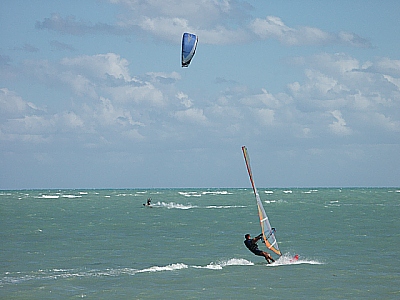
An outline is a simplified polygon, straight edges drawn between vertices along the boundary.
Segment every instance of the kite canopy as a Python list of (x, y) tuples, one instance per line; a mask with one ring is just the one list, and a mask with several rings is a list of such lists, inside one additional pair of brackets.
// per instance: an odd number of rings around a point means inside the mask
[(182, 67), (188, 67), (195, 53), (198, 41), (198, 37), (194, 34), (188, 33), (184, 33), (182, 39)]

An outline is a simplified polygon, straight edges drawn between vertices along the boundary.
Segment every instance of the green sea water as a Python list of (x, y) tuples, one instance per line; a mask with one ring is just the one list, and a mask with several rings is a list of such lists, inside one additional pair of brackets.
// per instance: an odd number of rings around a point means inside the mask
[[(262, 257), (255, 256), (246, 249), (243, 243), (245, 233), (258, 234), (260, 230), (255, 199), (251, 189), (181, 189), (101, 190), (42, 190), (0, 191), (0, 299), (7, 299), (280, 299), (400, 299), (400, 188), (310, 189), (258, 189), (272, 226), (278, 230), (276, 234), (283, 256), (275, 263), (268, 266)], [(150, 196), (153, 204), (151, 208), (142, 206)], [(290, 262), (295, 253), (301, 257), (297, 262)]]

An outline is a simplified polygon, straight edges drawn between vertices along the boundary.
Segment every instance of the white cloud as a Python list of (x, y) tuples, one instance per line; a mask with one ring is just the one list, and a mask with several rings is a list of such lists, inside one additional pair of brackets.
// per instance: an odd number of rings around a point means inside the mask
[(379, 126), (392, 132), (400, 132), (400, 120), (393, 120), (392, 117), (388, 117), (386, 116), (382, 113), (373, 113), (372, 117), (371, 117), (370, 121), (375, 123)]
[(151, 106), (159, 107), (166, 105), (166, 100), (162, 92), (150, 83), (145, 83), (140, 86), (134, 86), (126, 85), (114, 87), (108, 87), (103, 89), (110, 95), (114, 101), (127, 104), (130, 103), (142, 103)]
[(360, 68), (360, 62), (355, 58), (348, 55), (344, 53), (324, 53), (320, 53), (313, 56), (307, 60), (307, 65), (317, 68), (323, 72), (328, 72), (333, 74), (336, 76), (345, 75), (343, 74), (349, 75), (353, 74), (352, 70), (353, 71)]
[(85, 55), (72, 58), (65, 58), (60, 61), (61, 65), (68, 68), (69, 71), (74, 71), (77, 73), (81, 73), (86, 76), (92, 78), (101, 78), (106, 79), (108, 75), (118, 79), (119, 77), (129, 83), (132, 79), (129, 74), (128, 64), (129, 65), (127, 60), (114, 53), (108, 53), (106, 54), (100, 54), (89, 56), (90, 55)]
[(112, 1), (112, 3), (127, 5), (133, 15), (126, 15), (124, 20), (118, 24), (122, 27), (129, 27), (138, 26), (144, 31), (163, 39), (174, 41), (178, 40), (183, 31), (196, 32), (201, 38), (201, 43), (212, 44), (237, 44), (254, 39), (254, 34), (259, 38), (266, 39), (271, 38), (279, 40), (283, 44), (291, 46), (300, 45), (312, 45), (343, 44), (356, 47), (371, 47), (370, 43), (366, 40), (353, 33), (345, 32), (340, 32), (336, 34), (325, 32), (318, 28), (306, 26), (295, 28), (288, 27), (278, 16), (268, 16), (264, 19), (257, 18), (250, 21), (247, 27), (238, 26), (249, 19), (247, 12), (250, 6), (234, 1), (187, 1), (146, 1), (139, 3), (135, 1)]
[(166, 19), (171, 19), (176, 18), (182, 20), (186, 20), (199, 25), (199, 27), (209, 27), (216, 24), (221, 24), (221, 22), (226, 22), (226, 20), (234, 20), (239, 21), (246, 17), (246, 13), (251, 7), (247, 4), (242, 2), (226, 0), (220, 1), (209, 0), (191, 1), (180, 1), (174, 0), (170, 1), (156, 0), (148, 0), (144, 1), (132, 0), (110, 0), (111, 3), (123, 5), (131, 15), (125, 19), (121, 20), (120, 25), (123, 26), (127, 24), (131, 24), (133, 17), (144, 16), (147, 18), (152, 19), (161, 16)]
[(168, 40), (171, 42), (179, 41), (183, 32), (191, 32), (197, 34), (201, 43), (218, 45), (242, 43), (249, 40), (249, 33), (242, 29), (234, 30), (221, 25), (216, 26), (212, 28), (200, 28), (191, 26), (188, 20), (180, 18), (164, 18), (160, 17), (156, 18), (152, 18), (146, 17), (138, 24), (143, 31), (149, 32), (153, 35), (161, 39)]
[(229, 43), (239, 42), (247, 38), (244, 31), (237, 31), (229, 28), (228, 24), (232, 23), (242, 22), (247, 16), (247, 11), (252, 7), (245, 2), (231, 1), (227, 0), (223, 1), (167, 1), (151, 0), (147, 1), (127, 0), (109, 0), (110, 3), (124, 7), (123, 14), (119, 14), (119, 21), (115, 24), (97, 23), (93, 24), (87, 21), (78, 19), (72, 15), (64, 17), (57, 13), (53, 13), (50, 17), (36, 23), (36, 29), (47, 29), (70, 35), (104, 34), (121, 35), (128, 35), (139, 31), (149, 33), (159, 38), (172, 42), (176, 42), (184, 31), (196, 32), (202, 36), (202, 42), (214, 44)]
[(343, 32), (339, 32), (335, 38), (340, 43), (342, 43), (349, 46), (360, 47), (365, 48), (369, 48), (372, 46), (370, 42), (354, 33), (346, 32), (341, 31)]
[(342, 116), (342, 113), (338, 110), (336, 110), (331, 112), (332, 116), (336, 119), (333, 123), (329, 125), (330, 130), (335, 134), (338, 135), (343, 136), (350, 135), (351, 133), (351, 129), (346, 126), (346, 122)]
[(128, 127), (138, 125), (143, 125), (139, 122), (134, 121), (129, 111), (121, 107), (114, 105), (111, 100), (106, 98), (100, 97), (100, 101), (93, 111), (93, 116), (101, 126), (107, 125), (112, 126), (118, 125), (124, 127)]
[(400, 89), (400, 78), (395, 78), (391, 76), (387, 75), (383, 75), (384, 78), (389, 82), (393, 84), (399, 89)]
[[(32, 103), (26, 101), (15, 93), (6, 88), (0, 89), (0, 104), (1, 112), (4, 116), (0, 123), (1, 139), (26, 141), (45, 142), (50, 138), (60, 138), (65, 131), (71, 133), (70, 138), (79, 139), (88, 133), (92, 134), (92, 144), (96, 139), (114, 139), (119, 136), (134, 138), (143, 138), (139, 131), (147, 121), (147, 111), (152, 107), (160, 108), (166, 104), (166, 99), (161, 91), (149, 82), (143, 82), (131, 77), (128, 68), (128, 61), (113, 53), (88, 56), (80, 56), (62, 59), (58, 62), (32, 60), (24, 64), (24, 75), (28, 74), (34, 79), (53, 88), (62, 86), (64, 90), (69, 88), (73, 96), (74, 109), (67, 111), (59, 111), (56, 106), (52, 109), (40, 110)], [(180, 78), (173, 74), (169, 74), (170, 78)], [(168, 77), (168, 75), (157, 74), (158, 77)], [(140, 108), (141, 112), (136, 111)]]
[(150, 77), (152, 82), (155, 82), (165, 84), (171, 84), (176, 82), (180, 80), (181, 79), (181, 75), (179, 73), (175, 72), (168, 73), (164, 72), (149, 72), (145, 74)]
[(353, 100), (354, 105), (353, 103), (355, 109), (357, 110), (364, 111), (371, 109), (371, 108), (373, 104), (370, 98), (362, 94), (361, 91), (358, 91), (358, 93), (353, 95), (349, 97), (349, 100)]
[(33, 103), (25, 101), (18, 95), (14, 92), (6, 88), (0, 88), (0, 116), (11, 118), (18, 116), (22, 116), (29, 111), (35, 110), (39, 110)]
[(84, 122), (82, 118), (74, 112), (64, 112), (59, 116), (61, 125), (64, 128), (74, 128), (72, 129), (79, 128), (83, 128), (84, 126)]
[(35, 143), (40, 142), (44, 142), (48, 139), (43, 134), (43, 133), (54, 130), (53, 123), (43, 116), (44, 110), (37, 108), (33, 103), (23, 100), (23, 98), (13, 91), (3, 87), (0, 91), (0, 140), (15, 141), (21, 140), (25, 142), (31, 142)]
[(195, 108), (188, 108), (188, 109), (175, 112), (174, 117), (181, 122), (198, 124), (205, 125), (207, 124), (207, 119), (203, 112), (203, 109)]
[[(323, 53), (307, 58), (296, 59), (301, 63), (312, 68), (306, 69), (304, 82), (294, 82), (288, 85), (289, 93), (293, 98), (294, 115), (303, 117), (294, 119), (301, 127), (308, 128), (314, 137), (318, 131), (321, 138), (323, 133), (320, 125), (328, 124), (329, 131), (339, 137), (352, 135), (356, 138), (372, 141), (371, 131), (373, 131), (376, 139), (396, 131), (400, 120), (400, 99), (399, 76), (391, 76), (386, 73), (394, 74), (398, 66), (398, 62), (385, 59), (378, 59), (374, 61), (361, 62), (348, 55)], [(385, 68), (382, 67), (382, 61), (385, 61)], [(275, 114), (279, 121), (280, 114)], [(334, 116), (334, 121), (330, 120)], [(353, 135), (356, 131), (358, 135)]]
[(94, 82), (89, 79), (83, 75), (71, 72), (63, 72), (58, 74), (58, 79), (69, 86), (74, 92), (76, 95), (84, 97), (89, 97), (94, 99), (98, 98), (98, 96)]
[[(61, 80), (69, 84), (78, 95), (86, 95), (96, 99), (107, 93), (114, 101), (127, 104), (130, 103), (143, 103), (155, 106), (162, 106), (166, 104), (166, 100), (162, 92), (149, 82), (141, 81), (135, 78), (131, 77), (128, 66), (129, 62), (125, 59), (113, 53), (109, 53), (90, 56), (81, 56), (73, 58), (66, 58), (60, 61), (63, 70), (59, 76)], [(179, 75), (174, 72), (170, 74), (162, 73), (147, 73), (153, 80), (157, 78), (168, 83), (166, 80), (171, 79), (174, 81), (179, 79)]]
[(98, 23), (94, 24), (78, 19), (74, 16), (63, 17), (58, 14), (54, 14), (50, 17), (36, 23), (36, 28), (54, 30), (64, 34), (81, 35), (98, 33), (102, 34), (125, 35), (140, 32), (149, 33), (153, 36), (174, 43), (179, 40), (182, 33), (186, 31), (197, 33), (200, 37), (201, 43), (210, 44), (239, 44), (247, 41), (273, 38), (288, 46), (342, 44), (353, 47), (371, 47), (370, 42), (354, 33), (348, 32), (329, 33), (319, 28), (307, 26), (289, 27), (278, 16), (268, 16), (263, 19), (259, 18), (251, 19), (249, 13), (253, 8), (249, 3), (241, 1), (231, 1), (227, 0), (221, 1), (206, 0), (198, 1), (173, 1), (151, 0), (144, 1), (132, 0), (109, 0), (110, 3), (123, 7), (123, 13), (119, 15), (119, 21), (115, 24)]
[[(119, 55), (109, 53), (100, 55), (71, 57), (54, 62), (48, 61), (31, 61), (23, 65), (25, 73), (50, 87), (69, 89), (73, 105), (58, 111), (56, 107), (40, 110), (17, 94), (5, 88), (0, 90), (0, 105), (7, 114), (0, 125), (0, 139), (42, 142), (59, 140), (66, 131), (69, 139), (83, 141), (85, 147), (114, 146), (132, 141), (154, 140), (158, 142), (177, 137), (182, 140), (194, 140), (193, 131), (188, 129), (203, 130), (201, 136), (207, 135), (208, 140), (217, 139), (238, 139), (243, 136), (255, 139), (264, 138), (267, 132), (279, 145), (279, 141), (305, 139), (316, 142), (333, 135), (338, 139), (346, 137), (372, 139), (369, 135), (371, 128), (389, 138), (391, 134), (398, 133), (400, 117), (399, 77), (394, 75), (397, 64), (393, 61), (393, 67), (387, 61), (384, 69), (381, 65), (381, 60), (361, 62), (348, 55), (324, 53), (299, 59), (304, 69), (304, 77), (290, 84), (285, 92), (272, 93), (261, 87), (257, 92), (242, 84), (233, 81), (227, 89), (208, 94), (206, 99), (187, 90), (181, 91), (177, 87), (181, 78), (177, 72), (148, 72), (144, 74), (131, 74), (128, 61)], [(378, 64), (380, 71), (390, 71), (392, 75), (376, 72)], [(15, 118), (11, 119), (13, 110)]]
[(255, 113), (257, 117), (262, 125), (270, 126), (274, 124), (275, 118), (275, 114), (274, 110), (268, 109), (258, 109), (260, 110), (256, 110)]
[(292, 46), (301, 45), (323, 45), (335, 43), (342, 43), (350, 46), (363, 47), (370, 47), (370, 43), (366, 40), (352, 33), (341, 32), (337, 34), (328, 33), (318, 28), (305, 26), (296, 28), (292, 28), (284, 24), (284, 23), (279, 17), (273, 16), (268, 16), (264, 19), (257, 18), (250, 23), (249, 28), (258, 36), (264, 39), (273, 38), (279, 40), (281, 43)]
[(279, 101), (275, 96), (268, 92), (264, 89), (262, 89), (262, 93), (247, 96), (242, 98), (241, 102), (246, 105), (257, 106), (261, 105), (264, 106), (271, 108), (277, 108), (281, 105)]
[(181, 100), (181, 104), (185, 106), (187, 108), (189, 108), (193, 106), (193, 102), (189, 99), (188, 95), (183, 93), (184, 92), (177, 92), (179, 93), (175, 96), (180, 100)]
[(295, 95), (302, 95), (306, 94), (311, 95), (315, 97), (325, 98), (328, 93), (347, 89), (339, 85), (337, 79), (331, 77), (326, 74), (319, 72), (321, 71), (308, 69), (309, 70), (305, 70), (305, 74), (307, 78), (307, 84), (301, 85), (297, 82), (288, 85), (291, 91)]

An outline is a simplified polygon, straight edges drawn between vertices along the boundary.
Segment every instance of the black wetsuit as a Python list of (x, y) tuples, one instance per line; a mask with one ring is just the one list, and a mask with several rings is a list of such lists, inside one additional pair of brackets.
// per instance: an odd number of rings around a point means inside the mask
[(246, 239), (244, 242), (244, 243), (249, 250), (256, 255), (262, 255), (262, 251), (261, 250), (260, 251), (256, 242), (252, 242), (254, 241), (251, 239)]

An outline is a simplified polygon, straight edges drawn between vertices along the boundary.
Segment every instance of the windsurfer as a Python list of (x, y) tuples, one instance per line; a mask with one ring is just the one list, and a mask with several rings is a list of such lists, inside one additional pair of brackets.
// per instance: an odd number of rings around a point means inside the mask
[(244, 243), (249, 250), (256, 255), (260, 256), (264, 256), (268, 263), (276, 262), (275, 261), (269, 253), (262, 251), (258, 248), (257, 242), (262, 238), (262, 234), (259, 235), (252, 239), (250, 235), (251, 234), (246, 234)]

